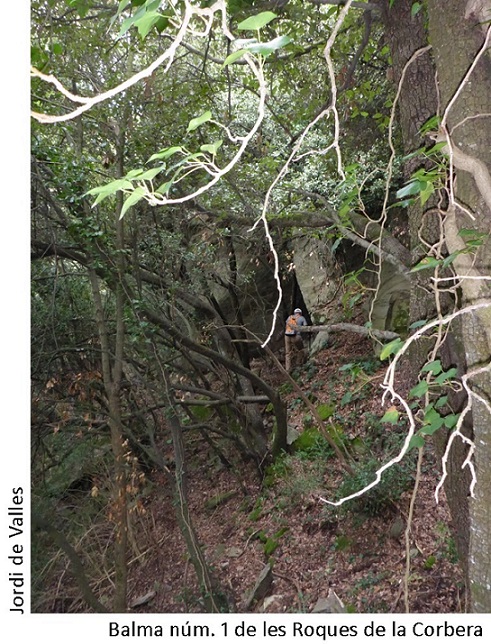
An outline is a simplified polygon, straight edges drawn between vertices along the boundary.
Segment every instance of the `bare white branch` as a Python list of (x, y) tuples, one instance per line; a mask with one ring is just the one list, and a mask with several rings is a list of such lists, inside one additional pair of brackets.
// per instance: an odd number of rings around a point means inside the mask
[[(481, 302), (456, 311), (442, 318), (433, 321), (423, 326), (407, 339), (388, 367), (382, 386), (385, 390), (382, 399), (382, 404), (388, 394), (392, 401), (398, 401), (403, 407), (409, 422), (409, 426), (405, 440), (399, 453), (375, 472), (375, 477), (372, 482), (357, 492), (334, 502), (320, 496), (320, 500), (330, 505), (339, 506), (350, 500), (361, 496), (380, 483), (383, 473), (391, 467), (402, 460), (408, 450), (410, 442), (415, 433), (416, 425), (416, 419), (407, 401), (395, 389), (394, 384), (396, 367), (400, 359), (406, 352), (411, 344), (431, 330), (449, 323), (456, 318), (476, 311), (491, 307), (491, 302)], [(476, 395), (472, 391), (467, 404), (470, 408), (472, 397)], [(469, 373), (468, 377), (476, 375), (478, 371)], [(470, 439), (465, 439), (466, 443)], [(489, 369), (489, 366), (483, 369)]]

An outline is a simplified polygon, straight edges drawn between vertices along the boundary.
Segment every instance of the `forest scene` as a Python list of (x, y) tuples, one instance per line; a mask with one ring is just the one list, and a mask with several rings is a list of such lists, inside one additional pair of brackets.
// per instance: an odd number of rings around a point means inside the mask
[(31, 370), (31, 613), (491, 613), (491, 0), (31, 0), (30, 280)]

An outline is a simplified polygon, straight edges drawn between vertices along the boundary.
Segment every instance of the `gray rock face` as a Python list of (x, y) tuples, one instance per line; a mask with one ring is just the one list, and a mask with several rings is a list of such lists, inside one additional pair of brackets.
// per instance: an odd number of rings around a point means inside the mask
[(324, 322), (329, 314), (328, 305), (335, 298), (341, 276), (339, 265), (334, 260), (329, 241), (306, 236), (296, 237), (293, 241), (293, 260), (297, 280), (306, 306), (314, 322), (318, 324)]
[(270, 564), (264, 567), (257, 579), (254, 587), (245, 600), (244, 605), (245, 610), (248, 610), (258, 601), (265, 598), (271, 588), (273, 581), (272, 565)]
[(410, 283), (407, 277), (396, 270), (394, 266), (386, 262), (382, 263), (381, 277), (381, 281), (373, 308), (372, 319), (373, 327), (383, 330), (390, 330), (402, 333), (407, 330), (408, 315), (409, 309)]

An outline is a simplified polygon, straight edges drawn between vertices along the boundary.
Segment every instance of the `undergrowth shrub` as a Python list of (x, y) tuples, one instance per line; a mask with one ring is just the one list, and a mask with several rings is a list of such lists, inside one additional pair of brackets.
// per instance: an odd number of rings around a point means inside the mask
[[(361, 496), (346, 502), (343, 506), (345, 510), (362, 512), (370, 516), (378, 515), (399, 500), (403, 493), (412, 487), (414, 480), (414, 459), (408, 455), (403, 461), (394, 465), (383, 473), (381, 481)], [(346, 474), (338, 489), (337, 498), (340, 499), (351, 495), (359, 491), (371, 483), (375, 478), (375, 471), (381, 467), (381, 461), (372, 457), (356, 464), (353, 474)]]
[(323, 458), (315, 458), (311, 459), (301, 458), (296, 454), (292, 455), (284, 453), (271, 465), (267, 468), (264, 483), (265, 487), (274, 488), (276, 498), (282, 497), (287, 500), (288, 506), (293, 507), (303, 502), (303, 500), (313, 494), (319, 494), (323, 484), (323, 478), (325, 467), (325, 462)]

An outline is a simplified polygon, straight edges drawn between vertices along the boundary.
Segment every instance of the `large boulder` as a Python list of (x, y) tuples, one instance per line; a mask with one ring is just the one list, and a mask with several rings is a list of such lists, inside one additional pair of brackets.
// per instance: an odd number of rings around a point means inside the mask
[(306, 308), (313, 324), (322, 324), (328, 320), (332, 322), (332, 313), (329, 309), (329, 305), (335, 300), (342, 274), (340, 268), (332, 254), (330, 240), (318, 238), (306, 234), (295, 236), (292, 242), (294, 268), (296, 277)]
[(383, 262), (381, 267), (380, 278), (380, 284), (375, 296), (375, 300), (372, 307), (372, 317), (371, 319), (373, 327), (382, 330), (389, 330), (403, 335), (407, 333), (409, 316), (410, 283), (408, 277), (400, 272), (391, 264), (387, 262)]

